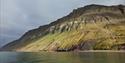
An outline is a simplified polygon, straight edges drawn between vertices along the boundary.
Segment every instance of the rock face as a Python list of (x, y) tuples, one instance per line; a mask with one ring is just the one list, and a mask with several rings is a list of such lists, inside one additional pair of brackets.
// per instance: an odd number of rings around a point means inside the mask
[(84, 50), (118, 50), (125, 49), (125, 46), (120, 44), (125, 44), (125, 7), (124, 5), (112, 6), (108, 6), (98, 5), (92, 4), (94, 5), (90, 5), (73, 10), (70, 14), (51, 23), (47, 25), (41, 26), (39, 28), (31, 30), (27, 32), (20, 38), (4, 46), (1, 50), (18, 51), (65, 51)]

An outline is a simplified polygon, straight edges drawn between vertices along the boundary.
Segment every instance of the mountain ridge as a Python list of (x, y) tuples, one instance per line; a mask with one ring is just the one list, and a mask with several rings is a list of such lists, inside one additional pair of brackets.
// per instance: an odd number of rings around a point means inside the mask
[[(65, 51), (69, 50), (69, 51), (77, 49), (81, 50), (88, 49), (101, 49), (101, 46), (95, 46), (97, 38), (95, 39), (91, 39), (95, 37), (93, 37), (90, 39), (86, 38), (86, 40), (84, 35), (85, 35), (89, 33), (93, 34), (94, 36), (97, 35), (92, 33), (99, 33), (100, 30), (102, 30), (100, 34), (105, 33), (112, 35), (112, 32), (107, 31), (107, 29), (112, 23), (113, 25), (111, 26), (113, 26), (117, 25), (116, 28), (118, 25), (116, 24), (121, 24), (118, 26), (122, 25), (121, 28), (123, 31), (122, 35), (123, 34), (124, 36), (124, 26), (123, 24), (125, 23), (125, 5), (109, 6), (99, 5), (93, 4), (91, 5), (90, 5), (73, 10), (70, 14), (59, 19), (49, 24), (42, 26), (39, 27), (39, 28), (31, 30), (27, 32), (20, 38), (19, 39), (12, 42), (6, 45), (2, 48), (2, 50), (6, 50), (27, 51), (34, 51), (34, 49), (33, 50), (31, 46), (29, 46), (28, 45), (39, 41), (40, 39), (44, 41), (44, 40), (49, 43), (45, 44), (46, 46), (43, 47), (43, 45), (39, 46), (40, 49), (36, 50), (35, 51), (47, 50), (48, 52), (49, 50), (56, 51)], [(67, 39), (67, 41), (68, 43), (63, 45), (63, 46), (59, 44), (61, 43), (66, 42), (61, 39), (66, 39), (66, 37), (69, 38), (69, 36), (72, 36), (76, 38), (73, 39), (78, 39), (75, 41), (79, 43), (75, 44), (71, 44), (76, 42), (71, 41), (70, 42), (71, 38), (69, 40)], [(54, 35), (58, 35), (57, 36), (56, 38), (51, 37)], [(67, 36), (66, 35), (67, 33), (72, 34)], [(92, 46), (92, 47), (87, 45), (87, 44), (91, 44)], [(81, 34), (77, 36), (80, 38), (75, 37), (76, 36), (78, 35), (76, 34)], [(103, 49), (108, 49), (107, 46)], [(56, 40), (60, 41), (60, 43), (58, 42), (56, 42)], [(104, 37), (102, 38), (108, 37), (104, 35)], [(63, 35), (60, 37), (61, 33)], [(122, 45), (124, 44), (124, 40), (122, 39), (123, 40), (123, 44)], [(114, 47), (114, 46), (115, 45), (111, 46)], [(109, 35), (108, 38), (110, 37)], [(114, 40), (109, 40), (112, 41)], [(115, 48), (117, 49), (116, 46)], [(110, 25), (108, 25), (109, 23)], [(114, 30), (113, 32), (115, 32)], [(48, 40), (46, 39), (48, 38)], [(49, 39), (50, 37), (50, 41)], [(84, 41), (83, 39), (84, 37)], [(99, 40), (101, 40), (100, 38)], [(42, 42), (41, 40), (40, 42)], [(86, 45), (86, 47), (84, 46)], [(47, 38), (46, 37), (47, 35)], [(85, 43), (86, 41), (86, 44)], [(30, 48), (31, 47), (31, 50)], [(110, 47), (109, 48), (110, 50)]]

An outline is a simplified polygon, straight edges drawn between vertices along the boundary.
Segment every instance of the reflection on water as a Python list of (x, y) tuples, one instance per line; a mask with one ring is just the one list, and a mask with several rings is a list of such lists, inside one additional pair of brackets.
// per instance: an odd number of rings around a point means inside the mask
[(125, 53), (123, 52), (119, 53), (121, 52), (117, 53), (119, 52), (115, 53), (117, 52), (111, 53), (113, 52), (106, 52), (108, 53), (104, 52), (101, 53), (97, 52), (88, 52), (90, 53), (86, 52), (78, 52), (80, 53), (72, 52), (57, 52), (59, 53), (52, 52), (48, 52), (32, 53), (27, 53), (11, 52), (0, 52), (0, 63), (125, 63)]

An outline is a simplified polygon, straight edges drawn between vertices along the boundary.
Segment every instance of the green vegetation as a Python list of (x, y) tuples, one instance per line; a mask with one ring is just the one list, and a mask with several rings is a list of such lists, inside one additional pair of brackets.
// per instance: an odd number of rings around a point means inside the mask
[[(105, 50), (109, 50), (114, 49), (114, 45), (115, 46), (120, 44), (125, 44), (125, 25), (118, 24), (117, 26), (117, 24), (111, 25), (113, 24), (108, 24), (108, 25), (103, 23), (104, 22), (99, 23), (96, 23), (96, 25), (92, 24), (94, 23), (83, 25), (84, 27), (81, 29), (76, 29), (78, 30), (73, 29), (72, 31), (65, 31), (61, 33), (58, 32), (54, 33), (50, 33), (42, 38), (41, 38), (38, 40), (30, 44), (23, 48), (22, 49), (22, 50), (26, 49), (25, 50), (33, 51), (31, 50), (38, 51), (44, 50), (49, 51), (65, 50), (64, 51), (72, 50), (73, 47), (79, 47), (79, 44), (85, 43), (90, 40), (91, 40), (96, 43), (95, 44), (95, 45), (92, 46), (93, 49)], [(117, 48), (115, 47), (115, 49), (119, 50), (118, 49), (118, 46)], [(73, 50), (75, 50), (74, 48)]]

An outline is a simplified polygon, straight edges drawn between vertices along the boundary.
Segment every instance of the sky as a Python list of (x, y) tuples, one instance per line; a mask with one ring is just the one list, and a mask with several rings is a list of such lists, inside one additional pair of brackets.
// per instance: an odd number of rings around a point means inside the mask
[(124, 4), (125, 6), (125, 0), (0, 0), (0, 47), (10, 42), (19, 38), (27, 31), (32, 29), (37, 28), (40, 26), (47, 24), (69, 14), (72, 10), (77, 8), (79, 7), (83, 7), (83, 6), (92, 4), (109, 5), (107, 6), (113, 5)]

